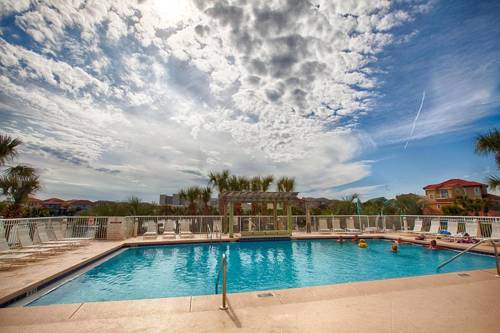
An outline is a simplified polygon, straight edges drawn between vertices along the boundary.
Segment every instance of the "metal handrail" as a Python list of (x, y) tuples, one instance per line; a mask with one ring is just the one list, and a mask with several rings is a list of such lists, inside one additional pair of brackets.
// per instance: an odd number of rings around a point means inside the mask
[(220, 278), (222, 271), (222, 288), (223, 286), (222, 295), (222, 304), (220, 307), (221, 310), (226, 310), (228, 309), (227, 302), (227, 285), (226, 287), (227, 279), (227, 261), (226, 256), (224, 253), (222, 256), (222, 260), (220, 269), (217, 275), (217, 277), (215, 285), (215, 294), (218, 294), (218, 286)]
[(490, 242), (494, 248), (494, 250), (496, 261), (496, 266), (497, 272), (496, 276), (500, 278), (500, 268), (499, 257), (497, 248), (496, 241), (500, 241), (500, 238), (486, 238), (472, 245), (451, 258), (447, 260), (439, 265), (438, 264), (437, 270), (441, 269), (443, 267), (449, 263), (478, 246), (486, 242)]
[(207, 224), (207, 239), (210, 239), (210, 243), (211, 242), (213, 237), (211, 229), (209, 224)]

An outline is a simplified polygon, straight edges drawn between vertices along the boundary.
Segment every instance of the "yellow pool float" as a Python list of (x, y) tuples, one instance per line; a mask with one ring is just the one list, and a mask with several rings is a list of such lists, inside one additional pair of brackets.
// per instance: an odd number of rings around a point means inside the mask
[(362, 248), (367, 248), (368, 246), (368, 244), (363, 240), (361, 240), (358, 244), (359, 247)]

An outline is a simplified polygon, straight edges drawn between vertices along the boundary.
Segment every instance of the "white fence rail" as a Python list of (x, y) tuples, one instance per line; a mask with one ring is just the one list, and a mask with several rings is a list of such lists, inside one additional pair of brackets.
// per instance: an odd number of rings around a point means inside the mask
[[(446, 230), (449, 221), (458, 221), (458, 232), (465, 232), (467, 223), (479, 223), (481, 237), (491, 237), (493, 224), (500, 225), (500, 217), (462, 216), (387, 215), (310, 215), (310, 230), (307, 230), (307, 219), (305, 215), (294, 215), (292, 219), (293, 231), (300, 232), (319, 232), (321, 224), (329, 229), (338, 227), (342, 229), (355, 228), (364, 231), (373, 231), (386, 232), (394, 231), (401, 232), (414, 230), (415, 221), (420, 220), (424, 231), (428, 231), (432, 221), (439, 221), (440, 230)], [(13, 219), (0, 219), (0, 230), (11, 245), (17, 245), (18, 241), (14, 226), (26, 229), (32, 239), (36, 242), (36, 228), (38, 224), (43, 223), (48, 231), (49, 236), (54, 237), (54, 229), (59, 227), (65, 237), (70, 238), (82, 238), (107, 239), (108, 223), (112, 217), (100, 217), (78, 216), (66, 217), (35, 218)], [(123, 234), (125, 238), (141, 235), (146, 231), (147, 222), (152, 221), (156, 223), (159, 233), (163, 232), (164, 224), (169, 220), (174, 221), (178, 232), (179, 224), (188, 224), (191, 231), (196, 234), (204, 234), (216, 229), (216, 225), (222, 227), (222, 231), (228, 233), (228, 220), (220, 216), (130, 216), (118, 218), (123, 220)], [(235, 216), (233, 222), (233, 231), (237, 233), (244, 231), (284, 230), (287, 228), (287, 216), (278, 216), (276, 223), (273, 216)]]

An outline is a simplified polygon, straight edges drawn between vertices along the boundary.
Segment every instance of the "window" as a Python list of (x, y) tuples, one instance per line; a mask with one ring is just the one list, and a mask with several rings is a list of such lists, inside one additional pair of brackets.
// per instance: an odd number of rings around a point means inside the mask
[(441, 207), (441, 205), (439, 204), (437, 204), (437, 208), (440, 209)]
[(443, 198), (448, 198), (448, 190), (440, 190), (440, 197)]
[(475, 195), (477, 196), (481, 196), (481, 191), (480, 187), (475, 187), (474, 190)]

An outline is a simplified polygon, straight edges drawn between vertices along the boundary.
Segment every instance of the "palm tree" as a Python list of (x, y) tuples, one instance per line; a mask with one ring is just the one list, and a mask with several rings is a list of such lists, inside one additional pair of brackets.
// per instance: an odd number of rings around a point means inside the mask
[(295, 178), (283, 177), (281, 177), (277, 182), (277, 188), (278, 192), (293, 192), (295, 188)]
[(208, 215), (209, 211), (209, 203), (211, 199), (212, 191), (212, 190), (209, 186), (201, 188), (200, 193), (200, 198), (204, 205), (204, 215)]
[(228, 180), (230, 176), (230, 171), (226, 169), (219, 173), (211, 171), (208, 176), (209, 180), (207, 185), (214, 187), (219, 193), (219, 213), (222, 215), (226, 214), (225, 213), (225, 206), (223, 201), (220, 196), (224, 191), (228, 190)]
[(186, 199), (187, 199), (189, 204), (188, 205), (191, 216), (195, 214), (197, 210), (196, 203), (198, 200), (200, 196), (200, 188), (196, 186), (188, 187), (185, 193)]
[(17, 166), (8, 170), (4, 175), (0, 177), (0, 187), (2, 190), (2, 194), (6, 196), (11, 203), (5, 215), (8, 217), (19, 217), (21, 214), (21, 205), (25, 203), (34, 192), (38, 191), (41, 187), (39, 177), (33, 168), (24, 166)]
[(262, 185), (261, 189), (263, 192), (267, 192), (269, 189), (274, 180), (274, 176), (270, 175), (262, 177)]
[(6, 135), (0, 135), (0, 166), (4, 166), (6, 162), (13, 159), (17, 154), (17, 147), (22, 144), (21, 140), (16, 138), (11, 138), (10, 136)]
[[(497, 168), (500, 168), (500, 131), (496, 129), (491, 130), (486, 134), (481, 134), (476, 137), (475, 146), (475, 153), (482, 155), (494, 154), (497, 166)], [(500, 177), (492, 175), (488, 177), (489, 186), (493, 189), (500, 187)]]

